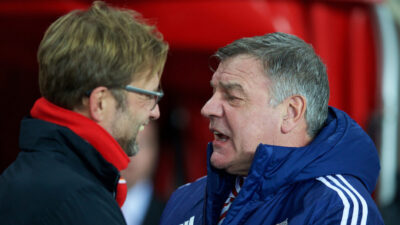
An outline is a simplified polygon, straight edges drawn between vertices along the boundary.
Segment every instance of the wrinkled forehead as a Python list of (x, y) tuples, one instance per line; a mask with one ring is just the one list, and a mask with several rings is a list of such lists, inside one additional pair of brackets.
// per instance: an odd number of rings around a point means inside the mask
[(211, 81), (211, 86), (216, 86), (219, 84), (223, 83), (227, 84), (244, 85), (256, 82), (262, 82), (263, 80), (267, 81), (267, 77), (264, 73), (263, 65), (260, 60), (253, 56), (244, 54), (224, 59), (226, 60), (221, 61), (217, 69), (213, 75)]

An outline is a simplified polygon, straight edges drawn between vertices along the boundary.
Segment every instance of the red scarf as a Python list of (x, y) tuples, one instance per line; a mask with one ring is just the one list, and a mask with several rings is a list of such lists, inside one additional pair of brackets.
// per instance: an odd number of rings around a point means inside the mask
[[(106, 160), (113, 165), (120, 171), (127, 168), (129, 161), (130, 161), (127, 155), (123, 150), (115, 139), (103, 128), (92, 120), (78, 113), (58, 106), (53, 104), (42, 97), (37, 100), (31, 110), (31, 117), (50, 122), (58, 125), (66, 127), (91, 144), (103, 157)], [(117, 187), (116, 200), (121, 208), (126, 198), (127, 192), (127, 188), (126, 181), (121, 177)]]

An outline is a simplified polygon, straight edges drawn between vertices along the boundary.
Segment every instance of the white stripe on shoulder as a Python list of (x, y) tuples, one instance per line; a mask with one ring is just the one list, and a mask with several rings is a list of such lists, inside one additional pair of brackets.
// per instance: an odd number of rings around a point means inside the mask
[(183, 188), (192, 184), (193, 183), (201, 180), (207, 178), (207, 176), (204, 176), (199, 178), (193, 182), (187, 183), (177, 188), (177, 190)]
[(345, 187), (335, 178), (329, 175), (326, 177), (332, 181), (341, 189), (345, 191), (350, 197), (352, 201), (354, 206), (353, 207), (353, 211), (352, 216), (351, 225), (356, 225), (357, 223), (359, 211), (359, 205), (357, 200), (355, 197), (352, 192)]
[(192, 184), (193, 183), (187, 183), (177, 188), (177, 190), (181, 189)]
[(318, 177), (320, 178), (315, 178), (320, 181), (329, 188), (333, 190), (338, 194), (342, 201), (344, 206), (344, 208), (342, 216), (341, 225), (346, 225), (347, 223), (349, 211), (349, 202), (345, 195), (344, 194), (340, 189), (333, 185), (323, 177)]
[(195, 180), (195, 182), (196, 182), (203, 179), (207, 178), (207, 176), (202, 176), (204, 177), (201, 177)]
[(342, 175), (338, 174), (337, 177), (342, 180), (342, 181), (351, 191), (355, 193), (358, 198), (360, 199), (362, 207), (362, 214), (361, 225), (366, 225), (368, 214), (368, 209), (367, 204), (363, 196), (346, 180)]

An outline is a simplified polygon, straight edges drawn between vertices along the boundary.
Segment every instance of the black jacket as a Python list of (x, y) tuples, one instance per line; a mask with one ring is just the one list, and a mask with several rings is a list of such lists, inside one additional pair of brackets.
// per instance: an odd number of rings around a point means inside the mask
[(126, 224), (120, 209), (115, 199), (116, 187), (120, 176), (118, 170), (103, 158), (98, 151), (68, 128), (33, 118), (25, 118), (21, 123), (20, 144), (21, 151), (15, 162), (0, 175), (0, 224), (5, 225), (27, 224), (32, 225), (38, 224), (43, 225), (78, 224), (115, 225)]

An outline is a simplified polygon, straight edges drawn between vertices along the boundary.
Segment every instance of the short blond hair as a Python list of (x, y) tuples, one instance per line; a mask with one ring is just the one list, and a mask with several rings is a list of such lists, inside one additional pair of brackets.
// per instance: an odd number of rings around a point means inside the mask
[[(137, 79), (150, 79), (152, 74), (161, 74), (167, 57), (168, 45), (163, 39), (162, 34), (158, 32), (155, 26), (149, 25), (141, 18), (140, 14), (132, 10), (115, 8), (109, 6), (103, 2), (97, 1), (87, 10), (75, 10), (61, 17), (52, 24), (46, 32), (38, 50), (39, 80), (40, 91), (43, 97), (57, 105), (69, 109), (80, 106), (85, 93), (99, 86), (105, 86), (111, 88), (124, 86)], [(151, 73), (142, 73), (150, 68)]]

